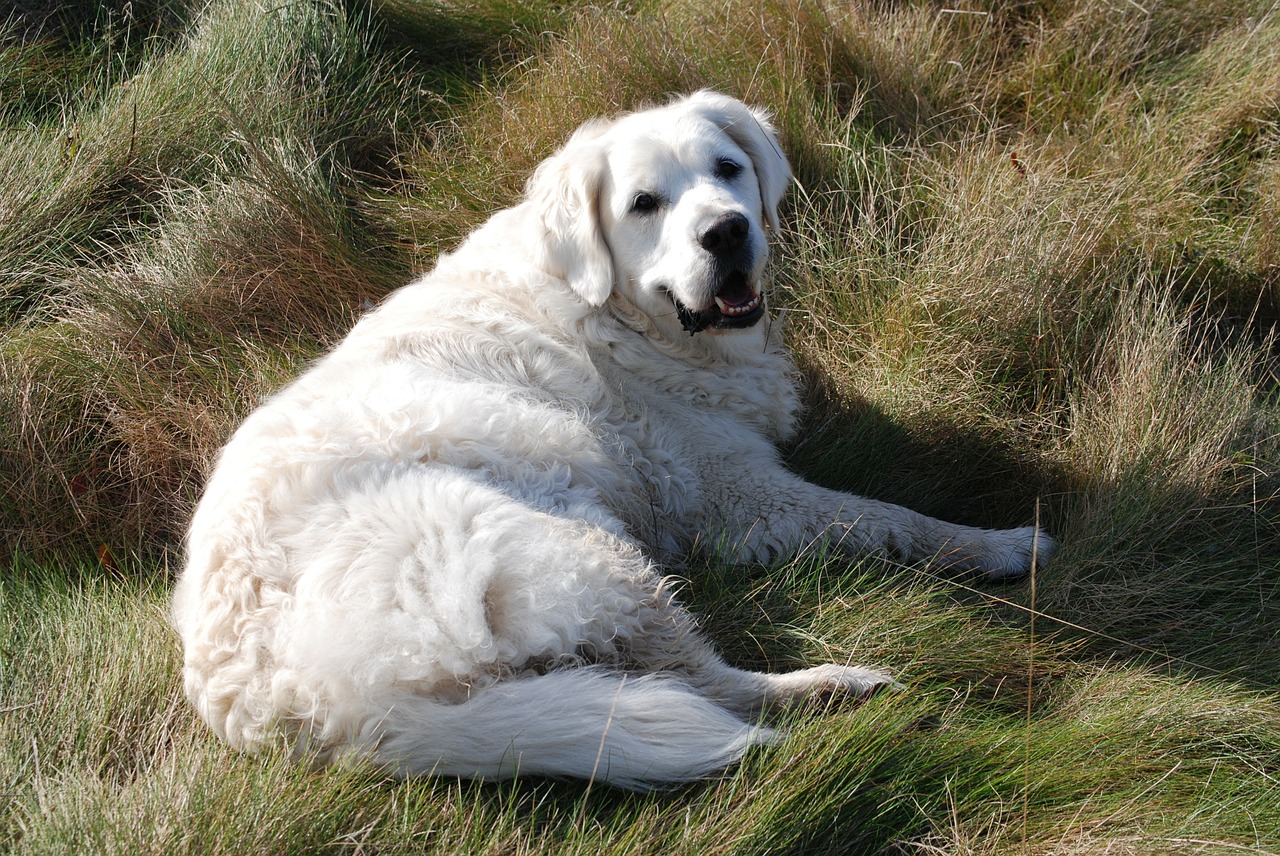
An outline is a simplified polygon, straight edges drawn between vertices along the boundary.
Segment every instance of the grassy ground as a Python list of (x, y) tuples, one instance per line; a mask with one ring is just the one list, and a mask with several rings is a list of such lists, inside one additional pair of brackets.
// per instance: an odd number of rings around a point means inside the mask
[[(142, 1), (127, 3), (18, 3), (0, 25), (0, 850), (24, 852), (768, 852), (1063, 853), (1280, 852), (1280, 347), (1280, 12), (1273, 3), (1099, 0), (927, 3), (636, 0), (592, 7), (542, 0)], [(723, 781), (640, 797), (568, 783), (389, 782), (362, 770), (307, 771), (276, 756), (237, 757), (218, 745), (186, 709), (176, 680), (180, 654), (163, 616), (178, 540), (211, 455), (252, 405), (340, 336), (351, 320), (518, 193), (526, 174), (582, 119), (710, 85), (771, 108), (797, 171), (773, 287), (811, 390), (803, 437), (787, 454), (813, 479), (968, 523), (1003, 527), (1039, 518), (1064, 546), (1034, 580), (991, 589), (873, 560), (852, 564), (809, 557), (778, 569), (691, 566), (688, 596), (733, 661), (766, 668), (844, 657), (893, 669), (909, 687), (856, 708), (807, 712), (784, 745), (758, 752)]]

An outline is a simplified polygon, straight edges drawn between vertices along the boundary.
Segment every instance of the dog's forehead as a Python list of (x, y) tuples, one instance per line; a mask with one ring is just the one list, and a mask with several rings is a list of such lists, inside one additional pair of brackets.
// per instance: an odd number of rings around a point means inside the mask
[(704, 117), (686, 114), (664, 115), (663, 110), (633, 115), (613, 129), (607, 157), (615, 180), (623, 184), (652, 184), (656, 186), (683, 178), (710, 173), (720, 158), (733, 157), (745, 160), (745, 154), (729, 135)]

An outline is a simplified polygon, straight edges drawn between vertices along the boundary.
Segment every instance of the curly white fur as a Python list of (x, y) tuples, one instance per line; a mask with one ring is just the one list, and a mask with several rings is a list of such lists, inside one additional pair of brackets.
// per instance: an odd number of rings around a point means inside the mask
[(771, 560), (822, 539), (849, 549), (890, 549), (907, 559), (942, 559), (997, 575), (1026, 571), (1036, 542), (1043, 556), (1053, 544), (1032, 529), (993, 532), (954, 526), (887, 504), (813, 486), (784, 469), (772, 444), (790, 435), (797, 403), (794, 372), (773, 322), (760, 322), (767, 225), (773, 227), (790, 172), (767, 118), (730, 98), (703, 91), (663, 107), (584, 127), (534, 174), (524, 202), (499, 213), (435, 268), (361, 321), (340, 346), (248, 418), (223, 451), (190, 527), (187, 565), (175, 593), (172, 617), (185, 645), (185, 687), (200, 714), (231, 746), (254, 749), (279, 738), (322, 759), (365, 758), (400, 773), (503, 777), (521, 773), (589, 777), (629, 788), (706, 777), (774, 734), (757, 723), (760, 711), (830, 689), (861, 693), (890, 680), (878, 671), (831, 665), (775, 676), (726, 665), (676, 601), (656, 563), (679, 559), (696, 539), (736, 560)]

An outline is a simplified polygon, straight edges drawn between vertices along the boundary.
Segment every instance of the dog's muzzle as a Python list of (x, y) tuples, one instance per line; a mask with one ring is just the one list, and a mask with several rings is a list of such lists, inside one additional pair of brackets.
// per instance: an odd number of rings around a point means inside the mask
[(711, 256), (717, 284), (711, 304), (704, 309), (696, 310), (690, 308), (670, 294), (683, 330), (693, 335), (705, 329), (739, 329), (753, 326), (764, 314), (763, 301), (748, 272), (753, 266), (753, 252), (750, 220), (740, 212), (729, 212), (715, 218), (699, 235), (698, 244)]
[(752, 286), (746, 273), (736, 269), (724, 277), (711, 305), (701, 310), (692, 310), (671, 295), (683, 330), (692, 335), (707, 329), (738, 329), (752, 327), (763, 317), (764, 307), (761, 293)]

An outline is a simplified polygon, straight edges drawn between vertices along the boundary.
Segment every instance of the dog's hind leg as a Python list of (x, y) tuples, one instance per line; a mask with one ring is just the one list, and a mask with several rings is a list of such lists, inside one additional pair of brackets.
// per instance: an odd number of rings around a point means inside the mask
[(640, 630), (621, 642), (628, 667), (645, 671), (670, 673), (680, 678), (711, 700), (741, 716), (754, 717), (763, 711), (792, 707), (815, 698), (838, 696), (862, 696), (880, 687), (894, 685), (893, 678), (881, 672), (853, 665), (826, 664), (779, 674), (739, 669), (727, 663), (706, 637), (701, 634), (692, 615), (679, 604), (670, 585), (660, 578), (653, 589), (641, 598)]
[[(484, 602), (488, 628), (498, 649), (527, 652), (535, 664), (541, 654), (574, 652), (565, 662), (547, 664), (552, 668), (591, 664), (638, 673), (671, 675), (714, 704), (748, 720), (770, 708), (793, 706), (815, 695), (860, 695), (892, 681), (886, 674), (858, 667), (829, 664), (783, 674), (771, 674), (740, 669), (728, 664), (698, 628), (694, 617), (678, 602), (674, 585), (658, 571), (636, 542), (609, 527), (509, 505), (501, 516), (509, 537), (493, 539), (490, 549), (503, 554), (504, 573), (496, 575), (487, 588)], [(558, 639), (554, 644), (534, 643), (533, 639)], [(519, 670), (520, 658), (507, 660)]]

